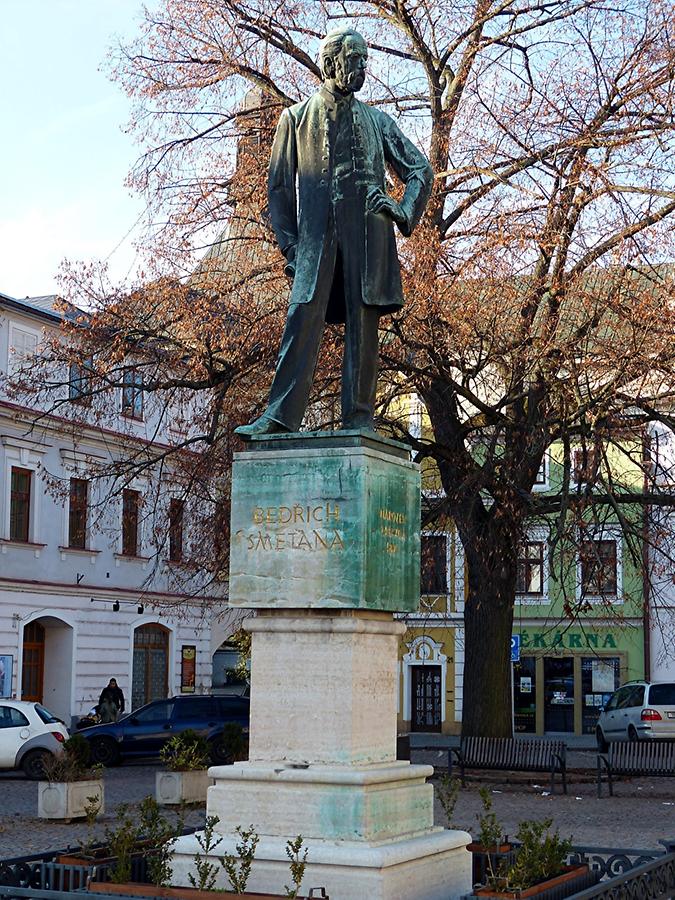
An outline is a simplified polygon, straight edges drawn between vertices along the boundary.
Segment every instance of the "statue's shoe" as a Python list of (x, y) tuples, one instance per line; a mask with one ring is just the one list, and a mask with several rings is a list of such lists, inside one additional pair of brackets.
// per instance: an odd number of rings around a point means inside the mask
[(240, 426), (235, 429), (234, 433), (246, 440), (260, 436), (282, 433), (288, 433), (290, 429), (264, 414), (249, 424)]

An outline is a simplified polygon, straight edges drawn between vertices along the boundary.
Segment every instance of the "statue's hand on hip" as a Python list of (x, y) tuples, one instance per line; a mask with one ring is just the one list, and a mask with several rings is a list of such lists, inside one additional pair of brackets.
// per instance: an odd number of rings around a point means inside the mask
[(382, 213), (388, 216), (400, 226), (407, 226), (407, 217), (400, 204), (378, 187), (372, 187), (367, 194), (366, 202), (368, 211), (375, 213)]

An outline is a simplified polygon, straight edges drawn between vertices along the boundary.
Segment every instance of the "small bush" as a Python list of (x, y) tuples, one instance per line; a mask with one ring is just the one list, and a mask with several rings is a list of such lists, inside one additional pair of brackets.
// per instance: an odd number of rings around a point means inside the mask
[(209, 755), (209, 746), (207, 740), (191, 729), (187, 729), (171, 738), (160, 752), (160, 757), (170, 771), (180, 772), (200, 770), (208, 767)]
[(91, 755), (89, 742), (81, 735), (75, 734), (64, 742), (62, 755), (45, 759), (44, 764), (45, 776), (49, 782), (73, 782), (86, 780), (99, 777), (101, 769), (99, 765), (91, 766)]

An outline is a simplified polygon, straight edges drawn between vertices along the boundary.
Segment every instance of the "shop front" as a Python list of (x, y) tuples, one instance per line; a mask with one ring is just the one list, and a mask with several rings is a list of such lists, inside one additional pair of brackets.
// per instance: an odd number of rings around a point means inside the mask
[(642, 628), (636, 625), (601, 627), (586, 623), (568, 628), (521, 627), (515, 634), (520, 634), (520, 660), (513, 663), (514, 729), (516, 733), (531, 734), (559, 733), (580, 735), (593, 734), (600, 711), (616, 688), (627, 680), (643, 678)]

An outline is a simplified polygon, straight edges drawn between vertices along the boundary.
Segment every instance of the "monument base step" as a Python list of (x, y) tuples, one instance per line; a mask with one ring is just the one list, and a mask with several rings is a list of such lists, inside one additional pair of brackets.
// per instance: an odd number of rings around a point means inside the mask
[[(308, 850), (307, 863), (300, 894), (307, 895), (312, 887), (323, 887), (330, 900), (457, 900), (471, 891), (471, 855), (466, 847), (472, 838), (465, 832), (437, 828), (423, 834), (400, 840), (377, 844), (355, 841), (303, 840), (303, 848)], [(283, 893), (285, 886), (292, 886), (285, 841), (297, 837), (293, 834), (287, 838), (260, 837), (247, 890), (253, 892)], [(195, 872), (195, 855), (201, 852), (196, 835), (187, 835), (176, 840), (172, 884), (184, 886), (189, 885), (188, 873)], [(214, 848), (212, 860), (217, 863), (217, 858), (226, 854), (237, 855), (238, 835), (223, 834), (221, 842)], [(225, 889), (228, 885), (226, 877), (221, 870), (217, 885)]]

